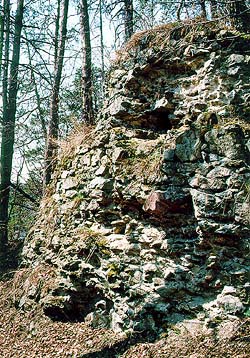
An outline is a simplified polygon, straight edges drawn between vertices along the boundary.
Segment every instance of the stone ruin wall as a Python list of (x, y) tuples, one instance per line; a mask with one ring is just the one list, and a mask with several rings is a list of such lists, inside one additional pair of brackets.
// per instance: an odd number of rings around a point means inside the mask
[(207, 324), (243, 314), (249, 310), (249, 226), (250, 222), (249, 121), (249, 79), (250, 67), (249, 40), (228, 30), (207, 28), (188, 39), (172, 38), (162, 48), (150, 46), (147, 36), (121, 60), (116, 62), (110, 72), (107, 85), (107, 102), (95, 129), (82, 136), (81, 144), (73, 145), (68, 152), (63, 154), (55, 175), (52, 195), (43, 200), (37, 223), (26, 240), (23, 252), (23, 265), (28, 266), (24, 282), (24, 291), (17, 304), (27, 310), (38, 301), (46, 313), (55, 319), (73, 319), (84, 320), (96, 327), (110, 327), (115, 330), (163, 332), (173, 324), (193, 320)]

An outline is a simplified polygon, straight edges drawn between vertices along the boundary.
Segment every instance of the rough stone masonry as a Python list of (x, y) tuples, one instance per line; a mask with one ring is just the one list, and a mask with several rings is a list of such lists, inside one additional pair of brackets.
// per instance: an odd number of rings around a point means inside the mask
[(249, 159), (250, 107), (249, 79), (250, 69), (250, 37), (213, 25), (194, 25), (173, 28), (161, 27), (135, 36), (113, 64), (107, 79), (107, 100), (96, 127), (72, 141), (68, 151), (63, 151), (55, 173), (50, 195), (43, 199), (37, 221), (26, 240), (23, 252), (24, 280), (23, 292), (16, 303), (25, 310), (38, 303), (54, 319), (71, 319), (84, 320), (96, 327), (110, 327), (117, 331), (151, 331), (162, 333), (174, 324), (190, 321), (208, 325), (226, 319), (235, 319), (240, 315), (249, 314), (250, 267), (249, 263), (250, 185)]

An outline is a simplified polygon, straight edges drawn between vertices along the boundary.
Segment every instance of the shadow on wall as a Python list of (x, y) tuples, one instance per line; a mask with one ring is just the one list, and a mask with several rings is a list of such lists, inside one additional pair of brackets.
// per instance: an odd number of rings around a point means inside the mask
[[(54, 297), (55, 297), (55, 301), (44, 305), (43, 309), (46, 316), (50, 317), (54, 321), (69, 322), (81, 322), (85, 321), (87, 316), (92, 312), (101, 308), (104, 309), (104, 308), (110, 311), (114, 304), (106, 297), (104, 297), (103, 293), (95, 287), (87, 287), (83, 285), (75, 292), (70, 290), (66, 291), (62, 289), (58, 288), (52, 292)], [(64, 298), (68, 296), (70, 300), (65, 299), (62, 307), (60, 303), (60, 298)], [(104, 322), (105, 317), (101, 320)], [(106, 322), (105, 327), (108, 323), (110, 322)], [(104, 302), (104, 307), (102, 307)]]

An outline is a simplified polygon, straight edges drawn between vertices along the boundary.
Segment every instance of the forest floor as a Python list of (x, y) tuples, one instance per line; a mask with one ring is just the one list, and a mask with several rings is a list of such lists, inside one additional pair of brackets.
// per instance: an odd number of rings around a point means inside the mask
[(174, 333), (150, 343), (138, 337), (126, 337), (106, 329), (92, 329), (84, 323), (62, 322), (54, 322), (43, 315), (41, 310), (24, 312), (14, 306), (14, 297), (13, 282), (11, 279), (6, 281), (0, 281), (0, 357), (5, 358), (51, 358), (55, 357), (66, 358), (168, 358), (228, 358), (250, 358), (250, 319), (242, 320), (228, 339), (216, 339), (213, 335), (208, 336)]

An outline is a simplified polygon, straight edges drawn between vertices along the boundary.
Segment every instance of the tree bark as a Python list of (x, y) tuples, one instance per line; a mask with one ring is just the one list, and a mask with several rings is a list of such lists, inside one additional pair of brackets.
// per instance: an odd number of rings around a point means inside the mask
[(83, 58), (82, 67), (82, 120), (86, 123), (93, 124), (94, 120), (93, 105), (93, 101), (92, 96), (93, 92), (92, 83), (92, 66), (91, 51), (90, 30), (89, 21), (88, 4), (87, 0), (81, 0), (80, 7), (80, 23), (81, 27), (82, 49), (82, 54)]
[(202, 17), (206, 19), (207, 17), (206, 7), (205, 0), (200, 0), (201, 14)]
[(54, 71), (56, 71), (56, 67), (58, 58), (58, 50), (59, 40), (60, 22), (60, 14), (61, 0), (57, 0), (57, 12), (55, 24), (55, 30), (54, 47)]
[(129, 39), (132, 35), (134, 31), (133, 18), (133, 11), (134, 13), (133, 6), (133, 0), (124, 0), (124, 15), (125, 33), (125, 41), (128, 41)]
[(177, 20), (180, 21), (181, 19), (180, 20), (181, 14), (181, 12), (183, 8), (184, 4), (184, 0), (181, 0), (179, 3), (177, 10), (176, 17), (177, 15)]
[(2, 5), (0, 5), (0, 79), (1, 81), (2, 71), (2, 66), (3, 54), (3, 50), (4, 34), (4, 12), (2, 8)]
[(210, 0), (210, 10), (212, 19), (216, 18), (218, 15), (218, 5), (216, 0)]
[[(39, 119), (41, 126), (41, 127), (43, 134), (45, 146), (46, 148), (47, 136), (47, 130), (45, 118), (42, 108), (41, 103), (41, 99), (38, 88), (34, 71), (34, 68), (32, 64), (32, 58), (30, 48), (30, 44), (27, 42), (26, 44), (29, 63), (31, 71), (31, 80), (34, 86), (34, 91), (35, 93), (37, 106)], [(27, 38), (27, 34), (25, 33), (26, 38)]]
[(4, 17), (3, 30), (5, 34), (4, 39), (4, 58), (3, 67), (2, 94), (3, 107), (2, 118), (1, 141), (1, 149), (0, 182), (0, 266), (3, 267), (5, 262), (8, 240), (8, 216), (9, 194), (9, 184), (10, 180), (8, 180), (8, 158), (6, 158), (6, 151), (8, 155), (6, 144), (8, 147), (8, 133), (7, 133), (9, 124), (8, 123), (8, 83), (9, 63), (10, 21), (10, 0), (4, 0)]
[(46, 153), (45, 154), (45, 160), (44, 183), (44, 187), (50, 183), (52, 174), (55, 164), (57, 153), (58, 127), (59, 129), (59, 93), (61, 81), (65, 49), (65, 45), (67, 32), (67, 24), (68, 12), (69, 0), (64, 0), (62, 6), (62, 16), (60, 30), (60, 34), (57, 53), (58, 54), (55, 60), (55, 71), (52, 89), (51, 101), (50, 110), (50, 118), (48, 132)]
[(3, 78), (3, 117), (2, 121), (1, 154), (0, 179), (0, 246), (1, 264), (3, 267), (8, 241), (8, 212), (11, 177), (13, 154), (14, 150), (15, 128), (16, 107), (18, 86), (18, 71), (20, 56), (20, 49), (22, 25), (23, 20), (24, 0), (18, 0), (15, 18), (14, 33), (12, 57), (9, 80), (8, 81), (9, 58), (9, 44), (10, 28), (9, 24), (10, 12), (10, 4), (9, 0), (5, 0), (4, 10), (6, 18), (5, 35), (5, 62)]
[(250, 9), (247, 5), (245, 0), (234, 0), (236, 1), (231, 1), (228, 6), (229, 6), (229, 13), (232, 20), (232, 24), (237, 30), (245, 32), (250, 32)]
[(104, 55), (104, 45), (103, 28), (103, 10), (102, 1), (104, 0), (100, 0), (99, 5), (99, 11), (100, 29), (100, 37), (101, 55), (101, 69), (102, 87), (102, 94), (103, 92), (103, 88), (105, 77), (105, 72)]

